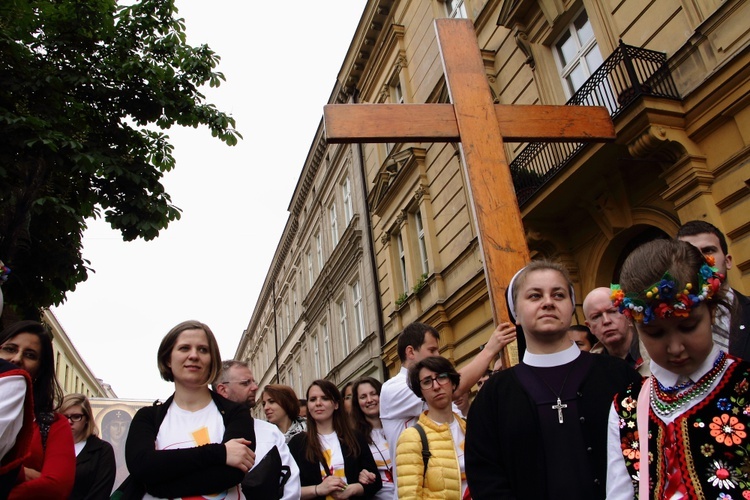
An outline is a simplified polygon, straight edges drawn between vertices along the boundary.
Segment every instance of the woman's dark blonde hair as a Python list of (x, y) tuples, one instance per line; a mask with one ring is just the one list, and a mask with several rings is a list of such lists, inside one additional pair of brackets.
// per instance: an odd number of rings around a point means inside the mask
[[(697, 248), (689, 243), (678, 240), (658, 239), (646, 243), (633, 250), (624, 261), (620, 275), (620, 285), (625, 294), (638, 293), (638, 299), (646, 300), (646, 290), (661, 280), (665, 272), (669, 271), (678, 286), (684, 287), (686, 283), (691, 283), (696, 288), (698, 284), (698, 272), (706, 262), (705, 258)], [(723, 288), (705, 301), (712, 313), (717, 304), (725, 304), (725, 293)]]
[(65, 396), (59, 409), (59, 413), (63, 413), (70, 408), (74, 406), (80, 406), (86, 419), (86, 426), (84, 434), (84, 439), (88, 439), (91, 435), (98, 436), (98, 429), (94, 419), (89, 399), (85, 395), (78, 393), (72, 393)]
[(543, 270), (549, 270), (556, 271), (561, 274), (567, 283), (570, 296), (574, 302), (573, 283), (567, 270), (561, 263), (545, 260), (533, 260), (518, 274), (513, 282), (512, 293), (513, 302), (517, 305), (518, 293), (524, 284), (526, 279), (531, 272)]
[[(326, 380), (320, 379), (312, 382), (308, 388), (306, 394), (309, 409), (309, 397), (310, 389), (314, 386), (319, 387), (326, 397), (330, 398), (337, 406), (333, 413), (333, 426), (339, 440), (343, 444), (342, 451), (345, 456), (359, 456), (361, 451), (353, 429), (350, 425), (349, 419), (343, 406), (343, 402), (341, 394), (335, 384)], [(326, 463), (318, 436), (317, 422), (309, 415), (307, 422), (306, 459), (313, 463)]]
[(158, 366), (162, 379), (169, 382), (174, 382), (174, 376), (169, 364), (172, 351), (177, 342), (179, 335), (186, 330), (202, 330), (206, 333), (210, 356), (210, 361), (209, 372), (205, 383), (207, 384), (218, 378), (221, 370), (221, 357), (218, 344), (213, 333), (209, 327), (205, 324), (195, 320), (189, 320), (181, 323), (172, 328), (162, 340), (158, 350), (157, 358)]

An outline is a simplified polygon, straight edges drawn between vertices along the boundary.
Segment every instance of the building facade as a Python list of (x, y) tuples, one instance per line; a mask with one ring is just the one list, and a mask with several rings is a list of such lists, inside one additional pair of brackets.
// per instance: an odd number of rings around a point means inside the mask
[(79, 354), (55, 316), (49, 309), (43, 309), (42, 322), (50, 329), (53, 339), (53, 347), (56, 375), (64, 394), (77, 393), (83, 394), (89, 398), (118, 398), (111, 387), (95, 377), (91, 370)]
[[(609, 109), (618, 134), (614, 144), (505, 144), (531, 256), (561, 261), (572, 273), (579, 302), (577, 321), (584, 321), (579, 306), (589, 289), (618, 281), (620, 263), (634, 247), (653, 238), (673, 236), (682, 222), (702, 218), (718, 226), (727, 236), (735, 264), (728, 277), (735, 288), (750, 292), (750, 190), (748, 106), (750, 35), (743, 20), (750, 11), (750, 1), (663, 2), (576, 0), (456, 0), (404, 1), (382, 0), (369, 2), (338, 78), (342, 86), (366, 103), (441, 103), (448, 99), (433, 21), (443, 17), (466, 17), (474, 23), (489, 83), (498, 104), (600, 105)], [(371, 214), (385, 337), (383, 356), (390, 373), (398, 368), (395, 339), (405, 325), (416, 320), (434, 324), (441, 333), (441, 352), (460, 365), (476, 353), (493, 328), (472, 207), (456, 144), (405, 143), (364, 145), (365, 177)]]
[[(249, 361), (259, 385), (279, 383), (293, 387), (300, 398), (304, 398), (307, 387), (315, 379), (326, 378), (342, 386), (352, 379), (367, 375), (383, 378), (383, 367), (380, 357), (382, 343), (377, 289), (362, 175), (362, 160), (357, 147), (327, 145), (324, 139), (322, 121), (318, 128), (289, 206), (289, 217), (252, 316), (235, 353), (236, 358)], [(331, 99), (348, 98), (336, 88)]]
[[(674, 236), (682, 222), (704, 218), (726, 233), (735, 266), (728, 273), (733, 288), (750, 293), (750, 32), (746, 29), (750, 8), (749, 0), (683, 0), (648, 2), (637, 0), (371, 0), (367, 5), (338, 76), (330, 102), (387, 103), (449, 103), (434, 26), (437, 18), (464, 17), (473, 21), (491, 90), (498, 104), (600, 105), (610, 110), (618, 139), (606, 144), (505, 143), (531, 257), (559, 260), (568, 268), (575, 283), (578, 305), (575, 322), (584, 322), (579, 306), (589, 289), (619, 281), (619, 266), (632, 249), (650, 239)], [(299, 391), (314, 373), (342, 382), (367, 370), (378, 373), (377, 354), (381, 354), (387, 373), (399, 369), (395, 338), (412, 321), (428, 322), (441, 332), (441, 352), (460, 366), (475, 355), (494, 329), (471, 199), (456, 143), (406, 143), (327, 146), (319, 128), (290, 206), (290, 218), (259, 301), (237, 354), (252, 361), (264, 384), (275, 377), (274, 356), (279, 353), (281, 381), (299, 379), (293, 386)], [(358, 279), (365, 299), (366, 335), (357, 350), (351, 350), (352, 331), (347, 329), (348, 349), (330, 347), (342, 344), (336, 305)], [(354, 218), (340, 231), (345, 251), (332, 244), (331, 224), (330, 207), (348, 174), (357, 195)], [(279, 332), (277, 348), (271, 341), (275, 323)]]

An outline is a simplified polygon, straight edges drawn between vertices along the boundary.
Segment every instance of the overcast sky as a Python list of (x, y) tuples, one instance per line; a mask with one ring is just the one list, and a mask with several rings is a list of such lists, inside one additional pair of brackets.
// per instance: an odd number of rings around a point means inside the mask
[(94, 375), (110, 384), (120, 398), (167, 398), (173, 387), (160, 379), (156, 365), (158, 343), (171, 327), (188, 318), (206, 322), (218, 337), (223, 359), (232, 357), (252, 313), (287, 218), (287, 208), (315, 132), (365, 4), (365, 0), (258, 2), (243, 0), (178, 0), (179, 16), (185, 18), (190, 45), (206, 43), (222, 57), (219, 68), (228, 80), (217, 89), (205, 89), (207, 100), (234, 117), (244, 140), (232, 148), (213, 138), (207, 129), (169, 130), (178, 166), (163, 181), (175, 205), (182, 209), (182, 216), (155, 240), (126, 243), (102, 221), (91, 221), (84, 238), (84, 255), (95, 271), (54, 313)]

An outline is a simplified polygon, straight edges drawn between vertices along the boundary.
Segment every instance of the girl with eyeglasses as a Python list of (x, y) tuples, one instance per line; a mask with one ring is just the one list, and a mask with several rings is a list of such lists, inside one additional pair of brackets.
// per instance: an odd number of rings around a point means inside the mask
[(98, 437), (98, 430), (92, 414), (91, 406), (87, 397), (82, 394), (74, 393), (65, 396), (59, 411), (69, 422), (74, 437), (76, 459), (75, 482), (69, 500), (105, 500), (109, 498), (114, 484), (116, 468), (114, 452), (112, 446)]
[(410, 427), (403, 431), (398, 440), (396, 455), (398, 499), (435, 499), (458, 500), (464, 498), (467, 493), (467, 486), (463, 451), (466, 431), (466, 421), (452, 410), (453, 393), (459, 385), (460, 375), (449, 360), (439, 356), (423, 358), (409, 370), (408, 377), (410, 386), (415, 395), (425, 401), (428, 409), (421, 414), (417, 423), (423, 429), (431, 455), (425, 467), (422, 438), (417, 428)]
[(67, 420), (57, 410), (62, 397), (62, 391), (56, 378), (55, 373), (52, 338), (45, 326), (38, 322), (25, 320), (15, 323), (0, 333), (0, 357), (27, 371), (33, 383), (34, 414), (34, 422), (30, 456), (24, 461), (17, 483), (10, 492), (9, 499), (43, 498), (48, 499), (67, 499), (73, 487), (76, 461), (73, 444), (73, 437)]

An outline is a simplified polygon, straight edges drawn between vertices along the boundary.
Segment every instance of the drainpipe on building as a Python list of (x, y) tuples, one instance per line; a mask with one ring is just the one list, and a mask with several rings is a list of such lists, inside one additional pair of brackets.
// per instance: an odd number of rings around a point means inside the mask
[[(357, 147), (359, 158), (362, 189), (362, 194), (366, 210), (365, 218), (369, 242), (369, 248), (372, 271), (377, 288), (378, 278), (376, 261), (373, 240), (373, 235), (370, 214), (370, 209), (366, 184), (366, 177), (364, 151), (361, 143), (357, 143)], [(381, 354), (385, 342), (385, 338), (382, 314), (383, 314), (380, 292), (376, 289), (375, 298), (377, 310), (378, 310), (377, 321), (378, 332), (381, 346)], [(389, 373), (381, 355), (380, 360), (384, 381), (389, 379)], [(359, 90), (355, 87), (352, 94), (353, 103), (358, 103)]]
[(276, 298), (275, 289), (275, 276), (272, 281), (272, 292), (273, 304), (274, 326), (275, 355), (276, 377), (276, 383), (280, 385), (279, 364), (279, 351), (278, 346), (277, 323)]

